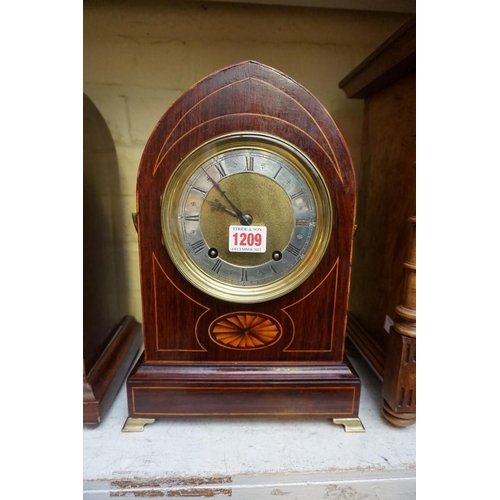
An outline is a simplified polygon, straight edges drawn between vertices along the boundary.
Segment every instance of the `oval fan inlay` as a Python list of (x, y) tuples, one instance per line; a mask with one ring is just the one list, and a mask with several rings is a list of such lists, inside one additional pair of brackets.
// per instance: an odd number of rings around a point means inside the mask
[(239, 313), (232, 313), (218, 318), (212, 324), (210, 328), (210, 336), (214, 342), (223, 347), (231, 349), (259, 349), (269, 347), (278, 341), (282, 333), (281, 325), (272, 317), (261, 314), (241, 312)]

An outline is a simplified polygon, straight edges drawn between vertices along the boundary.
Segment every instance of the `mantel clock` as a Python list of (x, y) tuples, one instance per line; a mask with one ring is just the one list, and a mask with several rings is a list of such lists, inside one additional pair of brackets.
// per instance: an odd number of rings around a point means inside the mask
[(135, 430), (161, 416), (265, 416), (328, 417), (352, 431), (364, 430), (358, 416), (361, 381), (344, 356), (345, 332), (355, 211), (355, 176), (349, 152), (332, 118), (314, 96), (283, 73), (250, 60), (218, 71), (191, 87), (164, 113), (146, 144), (138, 171), (136, 226), (138, 230), (143, 317), (144, 353), (127, 380), (129, 416), (123, 430)]

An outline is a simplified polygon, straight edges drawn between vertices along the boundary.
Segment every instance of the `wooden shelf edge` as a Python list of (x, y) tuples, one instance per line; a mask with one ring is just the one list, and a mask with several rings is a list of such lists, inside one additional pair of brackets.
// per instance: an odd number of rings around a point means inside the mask
[(416, 17), (414, 14), (409, 20), (345, 77), (340, 81), (339, 86), (346, 94), (347, 98), (366, 98), (400, 78), (416, 71)]

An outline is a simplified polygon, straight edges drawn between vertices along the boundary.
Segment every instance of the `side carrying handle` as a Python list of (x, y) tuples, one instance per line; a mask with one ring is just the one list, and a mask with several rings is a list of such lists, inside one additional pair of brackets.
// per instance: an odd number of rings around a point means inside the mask
[(138, 231), (138, 219), (137, 221), (138, 216), (138, 212), (134, 212), (131, 214), (133, 223), (136, 230), (137, 233)]

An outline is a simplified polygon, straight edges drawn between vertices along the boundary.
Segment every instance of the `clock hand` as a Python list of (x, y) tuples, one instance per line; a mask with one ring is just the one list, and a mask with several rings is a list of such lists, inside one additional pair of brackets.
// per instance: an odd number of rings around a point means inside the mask
[(216, 198), (215, 201), (207, 200), (206, 201), (212, 206), (212, 210), (217, 211), (215, 210), (221, 211), (225, 211), (237, 218), (239, 218), (239, 217), (235, 212), (230, 210), (224, 205), (220, 202), (218, 198)]
[(218, 183), (207, 174), (208, 177), (214, 185), (219, 191), (226, 199), (233, 209), (241, 224), (244, 225), (251, 225), (253, 219), (250, 214), (243, 214), (228, 197), (224, 191)]

